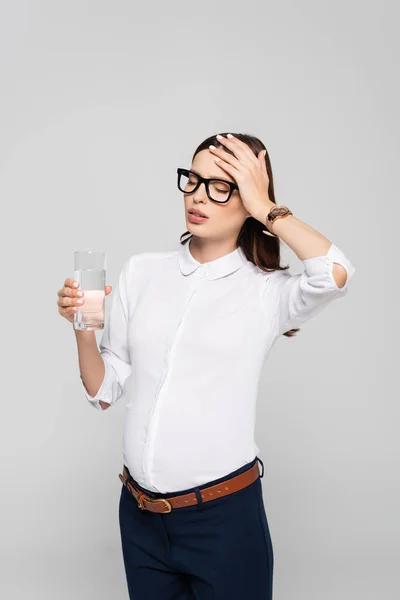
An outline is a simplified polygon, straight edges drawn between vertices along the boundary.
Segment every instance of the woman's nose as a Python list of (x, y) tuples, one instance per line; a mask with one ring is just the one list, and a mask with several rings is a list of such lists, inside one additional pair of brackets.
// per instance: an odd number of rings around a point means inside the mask
[(193, 197), (195, 200), (200, 199), (204, 199), (204, 200), (208, 199), (205, 184), (204, 182), (201, 182), (198, 188), (194, 194), (193, 193)]

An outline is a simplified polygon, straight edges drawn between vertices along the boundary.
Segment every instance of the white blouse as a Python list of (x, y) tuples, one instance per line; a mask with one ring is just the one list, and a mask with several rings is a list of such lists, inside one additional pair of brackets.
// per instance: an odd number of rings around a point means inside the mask
[[(350, 279), (356, 270), (340, 249), (332, 243), (326, 255), (304, 260), (304, 273), (292, 275), (286, 271), (265, 272), (247, 260), (241, 248), (215, 260), (202, 264), (193, 257), (188, 243), (172, 251), (139, 253), (131, 256), (123, 266), (99, 347), (105, 366), (105, 376), (96, 396), (90, 397), (81, 379), (84, 394), (93, 407), (102, 411), (99, 400), (114, 405), (123, 394), (125, 381), (131, 376), (130, 394), (126, 407), (123, 438), (123, 461), (136, 481), (149, 490), (164, 493), (184, 490), (221, 477), (251, 461), (260, 452), (254, 437), (257, 393), (261, 369), (269, 351), (279, 336), (314, 316), (332, 301), (346, 295)], [(344, 286), (339, 289), (333, 277), (333, 261), (345, 267), (348, 277)]]

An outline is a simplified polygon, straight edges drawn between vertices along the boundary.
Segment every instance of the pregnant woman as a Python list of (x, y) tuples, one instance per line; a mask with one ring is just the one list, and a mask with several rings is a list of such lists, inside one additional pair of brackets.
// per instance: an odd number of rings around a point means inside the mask
[[(288, 207), (276, 204), (271, 165), (265, 146), (256, 136), (224, 134), (205, 139), (195, 150), (190, 168), (177, 168), (178, 189), (183, 193), (186, 227), (178, 249), (161, 252), (144, 252), (130, 256), (123, 265), (99, 349), (93, 331), (76, 331), (82, 389), (91, 406), (102, 411), (114, 405), (123, 394), (125, 381), (131, 376), (130, 394), (125, 412), (119, 519), (124, 563), (130, 599), (139, 600), (272, 600), (274, 555), (261, 484), (264, 468), (254, 436), (257, 392), (262, 365), (279, 336), (291, 337), (300, 331), (300, 325), (346, 294), (354, 268), (342, 251), (322, 234), (300, 220)], [(58, 293), (59, 313), (71, 322), (78, 305), (86, 301), (70, 278)], [(287, 244), (304, 264), (304, 272), (292, 276), (280, 262), (280, 240)]]

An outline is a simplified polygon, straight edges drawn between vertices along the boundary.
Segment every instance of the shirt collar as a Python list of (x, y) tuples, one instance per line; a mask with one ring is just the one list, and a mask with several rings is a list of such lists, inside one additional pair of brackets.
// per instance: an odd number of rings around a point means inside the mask
[(178, 260), (181, 271), (185, 276), (190, 274), (200, 267), (204, 267), (208, 279), (214, 280), (232, 273), (242, 267), (248, 261), (242, 249), (239, 247), (232, 252), (219, 258), (209, 262), (201, 263), (195, 259), (191, 253), (189, 248), (191, 239), (179, 248), (178, 253)]

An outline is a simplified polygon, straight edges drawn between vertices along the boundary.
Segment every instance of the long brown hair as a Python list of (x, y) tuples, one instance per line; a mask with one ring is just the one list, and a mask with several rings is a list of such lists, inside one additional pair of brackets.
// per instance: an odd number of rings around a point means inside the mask
[[(252, 217), (248, 217), (245, 221), (238, 235), (237, 244), (243, 251), (247, 259), (264, 271), (268, 272), (276, 270), (287, 270), (289, 266), (280, 266), (281, 257), (280, 252), (280, 239), (266, 235), (262, 233), (266, 226), (256, 219)], [(266, 167), (269, 180), (269, 186), (268, 191), (270, 200), (276, 204), (275, 198), (273, 177), (271, 163), (268, 152), (263, 143), (257, 138), (249, 134), (232, 133), (234, 136), (249, 146), (257, 158), (260, 150), (266, 150), (265, 157)], [(204, 140), (196, 149), (192, 158), (192, 162), (199, 152), (208, 148), (210, 144), (222, 148), (231, 155), (235, 154), (222, 144), (221, 144), (215, 134)], [(180, 242), (182, 245), (188, 242), (194, 236), (188, 230), (180, 236)], [(292, 338), (299, 330), (299, 328), (288, 330), (283, 335)], [(221, 133), (225, 138), (228, 133)]]

